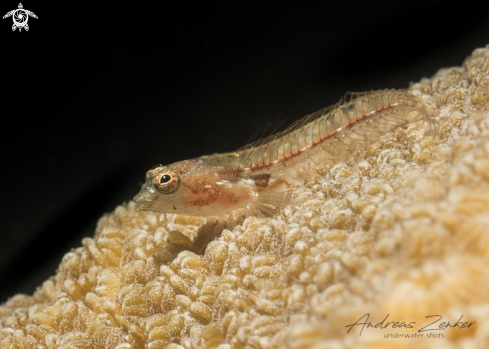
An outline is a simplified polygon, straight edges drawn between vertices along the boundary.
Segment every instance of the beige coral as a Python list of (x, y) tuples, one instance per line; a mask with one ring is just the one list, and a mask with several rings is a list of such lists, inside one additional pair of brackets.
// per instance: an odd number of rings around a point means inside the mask
[[(56, 276), (47, 281), (32, 296), (16, 295), (0, 308), (1, 348), (117, 348), (221, 348), (485, 348), (489, 347), (489, 116), (487, 109), (489, 86), (489, 52), (487, 48), (476, 50), (460, 67), (441, 70), (433, 77), (411, 86), (410, 91), (424, 99), (439, 116), (439, 136), (428, 135), (424, 124), (412, 124), (385, 135), (346, 161), (311, 177), (296, 193), (307, 201), (299, 207), (289, 206), (272, 218), (249, 217), (240, 224), (223, 230), (221, 236), (209, 243), (204, 253), (190, 246), (200, 230), (216, 226), (212, 219), (134, 211), (134, 203), (118, 207), (115, 212), (100, 218), (94, 238), (83, 239), (83, 246), (65, 255)], [(446, 328), (438, 338), (385, 338), (386, 334), (412, 334), (430, 322), (424, 317), (437, 314), (453, 325), (462, 314), (464, 321), (475, 322), (468, 328)], [(347, 327), (367, 313), (374, 325), (389, 315), (390, 321), (416, 322), (415, 328), (365, 328), (360, 336), (360, 326), (347, 333)]]

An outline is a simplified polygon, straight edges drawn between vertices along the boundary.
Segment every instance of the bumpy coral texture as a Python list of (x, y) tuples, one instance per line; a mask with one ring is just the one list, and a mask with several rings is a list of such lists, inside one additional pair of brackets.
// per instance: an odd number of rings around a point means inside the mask
[[(489, 119), (488, 106), (489, 78), (489, 48), (474, 51), (461, 67), (440, 70), (435, 76), (412, 85), (410, 91), (425, 100), (439, 118), (439, 133), (430, 134), (422, 123), (408, 125), (377, 139), (352, 157), (321, 173), (315, 173), (296, 194), (307, 200), (300, 206), (289, 206), (272, 218), (247, 217), (242, 223), (223, 230), (221, 236), (209, 243), (204, 253), (190, 245), (200, 229), (213, 229), (212, 219), (134, 211), (134, 203), (122, 206), (100, 219), (94, 238), (83, 239), (83, 246), (65, 255), (56, 275), (42, 285), (33, 296), (16, 295), (0, 308), (1, 348), (89, 348), (104, 349), (149, 348), (316, 348), (489, 348)], [(412, 334), (437, 318), (424, 319), (431, 315), (442, 315), (444, 321), (453, 324), (463, 315), (462, 321), (476, 322), (471, 327), (434, 331), (435, 338), (401, 339), (385, 338), (387, 334)], [(388, 321), (415, 322), (414, 328), (363, 328), (356, 326), (348, 333), (346, 327), (367, 313), (373, 325), (389, 315)]]

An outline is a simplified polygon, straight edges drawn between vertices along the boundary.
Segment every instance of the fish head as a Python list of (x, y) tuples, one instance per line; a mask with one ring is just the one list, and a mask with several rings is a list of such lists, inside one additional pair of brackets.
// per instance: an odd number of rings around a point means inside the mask
[(148, 171), (146, 175), (146, 180), (140, 191), (134, 198), (136, 205), (136, 210), (141, 211), (151, 211), (198, 216), (220, 215), (230, 210), (229, 204), (226, 204), (222, 201), (230, 197), (228, 190), (235, 192), (235, 188), (226, 188), (220, 183), (219, 178), (218, 171), (214, 168), (207, 166), (201, 161), (195, 159), (182, 161), (166, 166), (158, 165)]
[(152, 211), (170, 213), (181, 213), (183, 208), (182, 200), (187, 193), (185, 184), (188, 175), (195, 165), (194, 161), (182, 161), (167, 166), (159, 165), (155, 166), (147, 172), (145, 181), (139, 193), (134, 198), (136, 205), (136, 210), (141, 211)]

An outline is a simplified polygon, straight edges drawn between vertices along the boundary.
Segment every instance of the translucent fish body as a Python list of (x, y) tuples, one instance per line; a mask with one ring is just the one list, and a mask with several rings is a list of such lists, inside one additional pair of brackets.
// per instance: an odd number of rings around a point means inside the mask
[(196, 159), (183, 161), (166, 166), (159, 166), (147, 173), (146, 182), (140, 192), (134, 199), (137, 203), (137, 209), (200, 216), (221, 216), (234, 209), (243, 208), (248, 210), (266, 212), (291, 203), (287, 194), (292, 187), (300, 184), (312, 169), (323, 169), (333, 165), (380, 136), (396, 128), (412, 122), (423, 121), (430, 125), (434, 123), (433, 113), (421, 99), (406, 91), (400, 90), (382, 90), (363, 93), (348, 93), (339, 103), (309, 115), (298, 121), (284, 131), (250, 144), (235, 152), (205, 156)]

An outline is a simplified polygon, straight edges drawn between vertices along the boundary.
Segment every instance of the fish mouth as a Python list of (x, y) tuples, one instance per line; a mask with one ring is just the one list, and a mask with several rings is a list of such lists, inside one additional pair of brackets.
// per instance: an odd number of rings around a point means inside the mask
[(150, 201), (146, 201), (141, 199), (140, 195), (136, 195), (133, 199), (133, 200), (136, 204), (136, 208), (135, 206), (136, 211), (143, 211), (150, 210), (152, 206), (152, 202)]

